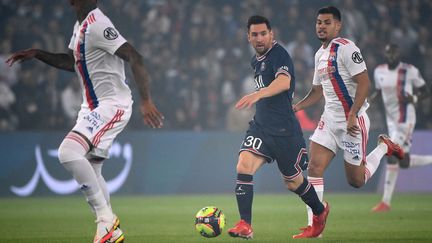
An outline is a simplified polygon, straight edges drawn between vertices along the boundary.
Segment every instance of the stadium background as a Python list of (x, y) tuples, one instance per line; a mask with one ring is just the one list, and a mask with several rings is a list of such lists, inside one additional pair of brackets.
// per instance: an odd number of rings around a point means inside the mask
[[(313, 54), (320, 45), (314, 34), (315, 11), (323, 5), (322, 1), (284, 1), (280, 0), (244, 1), (176, 0), (128, 1), (100, 1), (100, 7), (107, 13), (124, 36), (137, 47), (144, 57), (152, 76), (152, 90), (155, 101), (166, 118), (163, 131), (154, 132), (144, 126), (137, 105), (129, 125), (118, 141), (131, 145), (132, 173), (122, 179), (124, 183), (115, 190), (121, 193), (199, 193), (210, 189), (199, 181), (209, 179), (207, 183), (213, 192), (230, 192), (232, 183), (220, 183), (233, 178), (237, 149), (253, 110), (238, 112), (233, 109), (233, 104), (243, 94), (252, 90), (253, 86), (249, 61), (254, 52), (247, 42), (245, 24), (247, 17), (253, 14), (262, 14), (270, 18), (278, 41), (288, 49), (294, 59), (297, 79), (296, 100), (304, 96), (310, 88), (313, 71)], [(65, 1), (16, 1), (2, 0), (0, 4), (1, 37), (0, 52), (0, 122), (1, 164), (6, 165), (0, 173), (0, 195), (10, 195), (12, 186), (23, 186), (31, 178), (37, 181), (31, 194), (52, 194), (40, 181), (45, 181), (38, 161), (47, 161), (47, 174), (67, 178), (55, 159), (56, 147), (74, 122), (80, 104), (81, 93), (74, 73), (62, 72), (36, 61), (26, 62), (9, 69), (4, 61), (13, 51), (33, 47), (58, 52), (66, 52), (75, 17)], [(432, 79), (432, 38), (428, 24), (432, 22), (432, 1), (361, 1), (328, 1), (342, 10), (344, 27), (342, 35), (355, 41), (362, 51), (371, 77), (374, 68), (383, 61), (382, 54), (383, 48), (389, 41), (401, 44), (404, 61), (417, 65), (429, 86)], [(428, 143), (432, 121), (432, 98), (419, 102), (417, 130), (414, 144), (424, 145)], [(369, 149), (376, 145), (374, 135), (386, 130), (381, 104), (373, 104), (369, 111), (372, 132)], [(351, 190), (345, 182), (339, 156), (329, 171), (328, 189), (336, 191)], [(323, 106), (316, 106), (299, 115), (306, 139), (314, 128)], [(262, 191), (277, 192), (282, 190), (276, 169), (270, 167), (261, 174), (267, 181)], [(119, 163), (107, 163), (106, 173), (115, 175), (126, 163), (121, 158)], [(375, 191), (383, 179), (377, 176), (363, 191)], [(406, 178), (419, 178), (418, 173), (430, 172), (430, 167), (403, 173), (411, 173)], [(163, 181), (176, 187), (152, 190)], [(410, 187), (418, 191), (431, 191), (430, 187)], [(139, 99), (134, 84), (130, 82), (135, 98)], [(174, 174), (163, 179), (161, 173), (167, 171)], [(428, 153), (427, 146), (417, 152)], [(417, 185), (425, 185), (424, 180)]]
[[(111, 151), (112, 159), (104, 165), (104, 174), (114, 195), (111, 201), (122, 220), (127, 242), (199, 242), (203, 240), (193, 229), (193, 216), (200, 207), (213, 204), (224, 209), (230, 227), (237, 219), (237, 208), (232, 192), (235, 181), (235, 166), (238, 148), (252, 111), (239, 112), (232, 109), (239, 96), (253, 89), (249, 60), (253, 53), (246, 40), (245, 22), (248, 16), (258, 13), (270, 17), (278, 41), (288, 48), (295, 62), (297, 81), (296, 100), (304, 96), (311, 86), (314, 54), (320, 44), (314, 35), (315, 13), (320, 6), (332, 4), (343, 10), (344, 36), (355, 41), (362, 51), (371, 77), (376, 64), (383, 62), (382, 53), (385, 43), (392, 41), (402, 46), (404, 60), (418, 66), (430, 88), (432, 79), (432, 35), (430, 31), (432, 0), (395, 1), (391, 0), (338, 1), (296, 0), (99, 0), (100, 6), (126, 38), (140, 50), (152, 75), (152, 90), (155, 101), (167, 118), (162, 131), (153, 131), (143, 125), (137, 106), (129, 126), (117, 139)], [(0, 166), (0, 242), (90, 242), (94, 231), (93, 218), (71, 177), (56, 160), (56, 148), (75, 120), (81, 96), (75, 74), (60, 71), (33, 60), (9, 69), (4, 62), (13, 51), (33, 47), (59, 52), (66, 51), (75, 18), (67, 1), (37, 0), (0, 0)], [(340, 153), (326, 173), (326, 196), (333, 208), (322, 242), (430, 242), (432, 238), (431, 224), (432, 166), (401, 171), (396, 189), (399, 193), (394, 197), (391, 214), (381, 215), (367, 213), (382, 195), (377, 193), (383, 185), (383, 166), (364, 189), (351, 189), (345, 181), (341, 157)], [(254, 199), (255, 242), (286, 242), (306, 221), (304, 206), (293, 193), (286, 193), (275, 166), (265, 166), (255, 177), (257, 193)], [(418, 105), (418, 121), (414, 138), (413, 152), (427, 154), (431, 152), (432, 124), (432, 102), (429, 97)], [(386, 129), (381, 104), (373, 104), (368, 112), (372, 120), (369, 150), (376, 145), (375, 136)], [(318, 106), (298, 115), (308, 138), (322, 110)], [(213, 241), (222, 242), (238, 242), (224, 234)], [(136, 101), (138, 97), (133, 81), (131, 85)]]

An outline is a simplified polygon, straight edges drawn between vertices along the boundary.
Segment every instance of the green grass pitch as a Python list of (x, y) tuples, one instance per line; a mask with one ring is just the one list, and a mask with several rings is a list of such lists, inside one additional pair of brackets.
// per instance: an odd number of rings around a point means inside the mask
[[(234, 195), (221, 195), (137, 196), (113, 196), (112, 203), (121, 220), (121, 226), (125, 233), (126, 242), (168, 242), (172, 243), (191, 242), (244, 242), (244, 240), (229, 237), (225, 231), (239, 219)], [(392, 211), (388, 213), (374, 214), (370, 212), (371, 207), (380, 200), (380, 194), (332, 194), (324, 195), (330, 203), (331, 209), (323, 239), (312, 239), (317, 242), (432, 242), (432, 194), (395, 194)], [(0, 242), (46, 243), (53, 242), (91, 242), (95, 229), (94, 219), (85, 201), (79, 196), (67, 197), (37, 198), (0, 198)], [(271, 195), (259, 194), (254, 197), (253, 216), (254, 238), (251, 242), (311, 242), (311, 240), (292, 240), (292, 235), (298, 232), (298, 228), (306, 224), (306, 214), (304, 205), (294, 193)], [(209, 239), (200, 236), (194, 229), (194, 216), (200, 208), (212, 205), (220, 207), (227, 216), (227, 226), (220, 237)]]

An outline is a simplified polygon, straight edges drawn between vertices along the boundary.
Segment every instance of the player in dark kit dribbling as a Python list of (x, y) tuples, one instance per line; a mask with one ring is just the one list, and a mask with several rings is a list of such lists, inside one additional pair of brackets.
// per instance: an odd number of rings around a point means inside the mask
[(321, 203), (313, 187), (302, 175), (302, 171), (307, 167), (308, 158), (304, 138), (298, 121), (292, 109), (292, 99), (295, 87), (294, 69), (291, 58), (285, 49), (274, 40), (270, 24), (266, 18), (261, 16), (251, 16), (247, 22), (248, 40), (256, 51), (256, 56), (253, 57), (251, 65), (255, 72), (254, 79), (256, 87), (256, 91), (241, 98), (236, 105), (236, 109), (242, 109), (256, 104), (256, 113), (250, 125), (242, 144), (237, 165), (237, 182), (235, 191), (241, 220), (232, 228), (228, 230), (229, 235), (248, 239), (253, 237), (253, 231), (251, 226), (253, 193), (253, 176), (260, 167), (267, 162), (276, 161), (287, 188), (300, 196), (303, 201), (313, 209), (314, 217), (313, 228), (314, 236), (318, 236), (324, 229), (327, 216), (329, 212), (329, 206), (326, 202)]

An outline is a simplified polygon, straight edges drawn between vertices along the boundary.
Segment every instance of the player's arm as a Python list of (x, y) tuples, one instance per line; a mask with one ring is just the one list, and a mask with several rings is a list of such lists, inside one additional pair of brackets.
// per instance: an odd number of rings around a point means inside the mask
[(115, 54), (124, 60), (130, 63), (131, 69), (141, 97), (141, 111), (143, 114), (145, 123), (153, 128), (161, 128), (163, 124), (162, 120), (164, 119), (163, 115), (158, 111), (151, 98), (150, 93), (150, 76), (144, 65), (143, 58), (136, 50), (134, 47), (127, 42), (126, 42), (116, 50)]
[(427, 85), (423, 85), (415, 90), (414, 95), (406, 94), (406, 96), (404, 98), (404, 102), (409, 103), (415, 104), (419, 101), (428, 97), (429, 97), (430, 91)]
[(369, 103), (374, 104), (375, 102), (376, 101), (381, 99), (382, 97), (382, 92), (381, 90), (377, 90), (375, 91), (368, 97)]
[(417, 96), (418, 100), (422, 100), (428, 97), (429, 97), (430, 93), (430, 90), (426, 84), (416, 89), (415, 94)]
[(323, 90), (322, 85), (312, 85), (312, 87), (308, 93), (303, 99), (293, 106), (293, 110), (296, 112), (304, 109), (316, 103), (322, 98), (323, 94)]
[(260, 90), (247, 95), (241, 98), (237, 103), (235, 107), (238, 109), (249, 108), (254, 104), (260, 100), (260, 99), (273, 96), (278, 94), (289, 89), (290, 88), (291, 80), (291, 76), (290, 76), (286, 74), (279, 74), (271, 83), (268, 87), (261, 88)]
[(74, 59), (72, 50), (69, 51), (69, 53), (51, 53), (43, 50), (37, 49), (28, 49), (26, 50), (18, 51), (8, 58), (6, 62), (10, 67), (17, 61), (23, 62), (30, 59), (35, 58), (51, 66), (67, 71), (74, 72)]
[(357, 120), (357, 116), (367, 97), (368, 91), (369, 93), (370, 81), (368, 75), (367, 70), (364, 70), (364, 71), (358, 74), (353, 77), (354, 81), (358, 84), (357, 87), (353, 104), (350, 111), (348, 115), (347, 128), (347, 130), (350, 135), (355, 136), (360, 133), (360, 128), (358, 127)]

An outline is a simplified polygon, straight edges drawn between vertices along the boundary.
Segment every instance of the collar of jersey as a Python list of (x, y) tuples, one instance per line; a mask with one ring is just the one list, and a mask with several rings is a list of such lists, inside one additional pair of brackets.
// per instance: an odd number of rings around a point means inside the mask
[(96, 8), (89, 12), (82, 22), (80, 24), (78, 20), (78, 23), (81, 27), (86, 21), (87, 21), (89, 16), (93, 13), (94, 13), (98, 10), (100, 9), (97, 7)]

